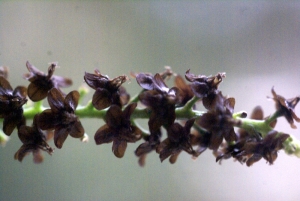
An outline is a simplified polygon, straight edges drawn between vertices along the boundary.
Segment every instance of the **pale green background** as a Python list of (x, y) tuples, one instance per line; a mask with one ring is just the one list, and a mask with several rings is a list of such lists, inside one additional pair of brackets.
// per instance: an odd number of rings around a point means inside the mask
[[(207, 75), (225, 71), (227, 76), (220, 88), (224, 93), (236, 98), (236, 111), (245, 110), (249, 112), (258, 104), (264, 106), (266, 116), (274, 112), (274, 103), (265, 98), (271, 95), (271, 87), (275, 86), (276, 91), (288, 98), (299, 95), (300, 55), (300, 4), (296, 1), (278, 1), (274, 3), (266, 1), (216, 1), (190, 2), (132, 1), (125, 3), (121, 1), (85, 2), (12, 2), (0, 2), (0, 65), (9, 65), (11, 73), (9, 78), (14, 88), (17, 84), (29, 84), (20, 76), (27, 71), (24, 63), (28, 60), (42, 70), (46, 70), (49, 62), (58, 61), (60, 66), (55, 73), (73, 78), (74, 85), (65, 91), (77, 89), (83, 82), (84, 71), (91, 72), (97, 67), (103, 73), (113, 77), (131, 72), (160, 72), (166, 64), (182, 75), (188, 68), (193, 73)], [(281, 151), (274, 165), (270, 167), (263, 159), (250, 168), (230, 160), (224, 161), (222, 165), (217, 164), (209, 150), (194, 161), (186, 154), (182, 154), (175, 165), (170, 165), (167, 161), (160, 163), (158, 156), (153, 153), (148, 157), (146, 167), (140, 168), (133, 153), (138, 144), (130, 144), (123, 159), (116, 159), (111, 151), (111, 145), (96, 146), (93, 140), (93, 134), (104, 122), (95, 119), (91, 120), (81, 119), (86, 131), (92, 139), (88, 144), (82, 144), (77, 140), (69, 137), (61, 150), (56, 149), (52, 157), (45, 155), (45, 162), (40, 165), (33, 164), (31, 156), (27, 156), (21, 164), (12, 157), (21, 144), (15, 131), (5, 148), (0, 148), (0, 201), (26, 200), (99, 200), (103, 201), (120, 200), (138, 201), (143, 200), (186, 200), (190, 201), (203, 200), (297, 200), (300, 196), (300, 159), (288, 156)], [(284, 119), (280, 119), (277, 129), (300, 137), (300, 130), (292, 130)], [(140, 90), (133, 79), (129, 84), (123, 85), (134, 94)], [(300, 116), (300, 108), (296, 109)]]

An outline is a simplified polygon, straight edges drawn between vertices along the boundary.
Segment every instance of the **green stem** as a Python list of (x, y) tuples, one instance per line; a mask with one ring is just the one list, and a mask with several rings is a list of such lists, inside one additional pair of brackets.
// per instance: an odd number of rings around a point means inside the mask
[(108, 109), (109, 108), (101, 110), (100, 111), (95, 109), (92, 104), (92, 100), (91, 102), (90, 100), (86, 106), (80, 106), (76, 109), (75, 113), (78, 117), (83, 118), (104, 118)]
[(234, 119), (238, 120), (240, 122), (238, 126), (237, 124), (237, 127), (245, 129), (248, 133), (255, 135), (257, 135), (259, 132), (263, 138), (274, 128), (270, 127), (268, 122), (264, 120), (257, 120), (245, 118), (235, 117)]
[(270, 123), (271, 123), (277, 119), (278, 117), (282, 116), (281, 112), (280, 111), (276, 111), (276, 112), (265, 120), (268, 125), (270, 125)]
[(283, 143), (283, 148), (287, 154), (292, 155), (292, 154), (300, 158), (300, 141), (295, 138), (294, 136), (290, 135), (290, 137), (286, 139)]
[(175, 111), (176, 113), (176, 118), (179, 119), (184, 119), (197, 118), (202, 116), (205, 112), (201, 111), (195, 110), (192, 109), (195, 104), (195, 103), (200, 99), (194, 96), (193, 98), (186, 103), (183, 107), (178, 108), (177, 107)]
[(25, 118), (28, 119), (33, 119), (33, 118), (36, 114), (40, 113), (44, 110), (48, 108), (43, 107), (42, 103), (44, 102), (42, 101), (37, 101), (39, 102), (36, 102), (32, 105), (34, 106), (24, 108), (24, 112), (23, 113)]

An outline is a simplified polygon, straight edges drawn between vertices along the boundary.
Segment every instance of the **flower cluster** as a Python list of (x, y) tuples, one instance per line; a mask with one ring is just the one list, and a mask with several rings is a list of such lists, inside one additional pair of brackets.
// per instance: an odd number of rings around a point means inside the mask
[[(76, 90), (65, 93), (60, 89), (72, 85), (72, 79), (53, 75), (58, 63), (50, 63), (47, 74), (39, 70), (27, 61), (26, 66), (29, 72), (22, 77), (29, 81), (29, 86), (17, 86), (14, 90), (7, 79), (8, 67), (0, 67), (0, 118), (3, 123), (3, 133), (9, 137), (16, 128), (20, 140), (23, 144), (15, 154), (15, 159), (21, 162), (28, 153), (32, 153), (34, 162), (39, 163), (43, 161), (42, 150), (52, 156), (54, 149), (49, 144), (52, 137), (56, 148), (61, 149), (68, 136), (86, 141), (87, 135), (79, 118), (103, 118), (105, 123), (95, 130), (94, 139), (96, 145), (112, 143), (112, 152), (118, 158), (124, 157), (128, 143), (138, 143), (135, 153), (141, 166), (145, 165), (147, 155), (156, 152), (161, 162), (168, 158), (170, 163), (175, 163), (180, 153), (184, 152), (192, 157), (196, 158), (207, 149), (212, 151), (217, 161), (232, 158), (249, 166), (263, 158), (270, 164), (274, 163), (278, 155), (279, 150), (283, 149), (290, 153), (300, 153), (300, 147), (291, 135), (274, 130), (277, 118), (284, 116), (292, 128), (296, 128), (295, 121), (300, 123), (300, 119), (295, 113), (295, 108), (300, 99), (300, 97), (286, 99), (275, 92), (273, 87), (271, 91), (276, 109), (273, 115), (265, 118), (261, 107), (256, 107), (250, 118), (246, 118), (247, 114), (243, 112), (234, 112), (235, 98), (224, 96), (218, 87), (225, 77), (225, 73), (218, 73), (214, 76), (196, 75), (187, 70), (185, 74), (186, 82), (182, 76), (176, 74), (168, 67), (165, 72), (153, 74), (143, 73), (132, 74), (135, 78), (142, 91), (131, 99), (122, 84), (129, 79), (125, 74), (112, 79), (96, 70), (92, 73), (85, 72), (83, 79), (88, 86), (95, 90), (91, 101), (83, 106), (81, 101), (84, 93)], [(136, 121), (141, 118), (148, 119), (148, 130), (142, 129)], [(174, 86), (168, 87), (166, 83), (174, 76)], [(198, 104), (202, 104), (206, 111), (197, 111)], [(46, 98), (50, 108), (44, 108), (42, 103)], [(31, 127), (26, 124), (29, 119), (33, 119)], [(0, 139), (1, 145), (4, 138), (0, 132)], [(28, 100), (33, 102), (32, 106), (26, 104)]]

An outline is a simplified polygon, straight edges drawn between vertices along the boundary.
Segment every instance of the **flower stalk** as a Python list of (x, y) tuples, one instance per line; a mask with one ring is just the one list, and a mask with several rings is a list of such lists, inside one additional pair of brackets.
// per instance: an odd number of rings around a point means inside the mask
[[(0, 121), (4, 125), (0, 133), (0, 144), (4, 145), (15, 128), (18, 132), (18, 136), (23, 144), (15, 155), (15, 159), (21, 161), (28, 153), (32, 153), (36, 164), (42, 162), (42, 152), (46, 152), (51, 155), (55, 149), (48, 145), (47, 141), (54, 139), (55, 146), (60, 149), (69, 135), (86, 143), (89, 139), (79, 119), (86, 118), (103, 119), (106, 123), (95, 131), (94, 140), (97, 146), (106, 143), (112, 143), (112, 151), (117, 158), (123, 158), (127, 147), (134, 143), (143, 142), (137, 146), (135, 153), (141, 166), (145, 166), (145, 159), (148, 154), (156, 152), (162, 162), (168, 157), (171, 164), (175, 163), (180, 153), (184, 152), (193, 158), (197, 158), (202, 152), (208, 149), (212, 151), (217, 161), (232, 158), (249, 166), (263, 158), (271, 165), (276, 160), (278, 151), (282, 149), (287, 153), (300, 157), (300, 142), (293, 136), (274, 129), (277, 119), (281, 117), (285, 118), (292, 128), (296, 128), (295, 121), (300, 123), (300, 119), (293, 110), (299, 101), (300, 97), (286, 99), (275, 92), (273, 87), (271, 91), (275, 105), (275, 112), (269, 117), (263, 119), (263, 112), (260, 107), (256, 107), (249, 119), (245, 111), (234, 112), (235, 101), (233, 97), (225, 97), (218, 88), (225, 77), (226, 73), (218, 73), (214, 76), (195, 75), (186, 70), (185, 77), (188, 83), (180, 75), (173, 73), (169, 67), (164, 72), (153, 75), (146, 73), (138, 73), (134, 75), (138, 84), (142, 88), (141, 92), (131, 98), (122, 84), (128, 80), (128, 76), (122, 75), (112, 79), (96, 70), (92, 73), (85, 72), (84, 79), (87, 85), (94, 90), (93, 98), (84, 105), (84, 98), (89, 90), (85, 85), (79, 89), (65, 94), (59, 88), (68, 87), (73, 83), (71, 79), (53, 75), (58, 63), (51, 63), (48, 69), (48, 73), (43, 73), (27, 61), (26, 66), (30, 72), (22, 76), (29, 81), (28, 87), (18, 86), (13, 90), (6, 78), (7, 72), (0, 72)], [(140, 119), (148, 119), (148, 129), (143, 128), (138, 124)], [(174, 76), (174, 86), (170, 88), (165, 84), (165, 80)], [(46, 98), (50, 107), (44, 107), (43, 102)], [(33, 120), (32, 126), (28, 126), (26, 120)], [(204, 110), (196, 109), (199, 104), (204, 106)]]

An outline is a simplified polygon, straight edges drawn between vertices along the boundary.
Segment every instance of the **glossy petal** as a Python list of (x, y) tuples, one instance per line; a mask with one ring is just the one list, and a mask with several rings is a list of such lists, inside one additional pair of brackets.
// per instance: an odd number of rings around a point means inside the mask
[(84, 79), (87, 84), (92, 88), (96, 90), (98, 88), (105, 88), (105, 87), (107, 84), (109, 80), (108, 79), (106, 76), (102, 76), (101, 74), (93, 74), (85, 72)]
[(0, 95), (4, 95), (12, 93), (13, 90), (10, 84), (4, 77), (0, 76)]
[(180, 150), (179, 152), (170, 156), (169, 161), (171, 164), (174, 164), (176, 161), (178, 157), (181, 152)]
[(31, 100), (35, 102), (43, 99), (47, 97), (48, 91), (52, 88), (46, 88), (46, 89), (38, 85), (37, 85), (33, 82), (31, 82), (28, 87), (28, 92), (27, 90), (28, 96)]
[(151, 91), (144, 91), (144, 92), (139, 94), (139, 99), (143, 104), (147, 106), (151, 106), (154, 105), (159, 104), (159, 99), (160, 101), (163, 97), (163, 95), (158, 92), (154, 90), (149, 90)]
[(154, 150), (155, 148), (156, 147), (152, 144), (148, 142), (143, 142), (145, 143), (140, 144), (137, 148), (135, 152), (136, 156), (141, 156), (150, 152)]
[(39, 115), (38, 120), (38, 124), (42, 130), (47, 130), (54, 129), (55, 126), (60, 124), (61, 121), (55, 113), (53, 113), (51, 109), (46, 109)]
[(99, 145), (105, 143), (109, 143), (113, 141), (114, 134), (112, 130), (106, 125), (108, 124), (105, 124), (105, 125), (99, 128), (95, 134), (94, 138), (97, 145)]
[(14, 89), (13, 94), (15, 96), (19, 96), (17, 97), (24, 98), (25, 99), (27, 95), (27, 88), (23, 86), (18, 86)]
[(123, 113), (123, 118), (128, 119), (130, 119), (131, 114), (132, 114), (137, 106), (137, 103), (133, 103), (129, 104), (124, 110)]
[(122, 118), (123, 116), (122, 111), (120, 107), (115, 105), (112, 105), (108, 110), (106, 114), (106, 118), (105, 119), (108, 126), (112, 128), (117, 128), (121, 126)]
[(54, 113), (58, 113), (62, 111), (64, 108), (64, 98), (62, 94), (58, 89), (54, 88), (53, 88), (49, 91), (48, 96), (48, 102), (51, 108), (51, 109)]
[(155, 89), (159, 90), (163, 92), (167, 92), (166, 93), (170, 90), (169, 89), (164, 82), (160, 75), (158, 73), (156, 74), (155, 74), (154, 78), (154, 82), (155, 86), (154, 84)]
[(148, 74), (143, 73), (139, 73), (136, 77), (137, 83), (144, 89), (148, 90), (152, 90), (154, 89), (153, 76)]
[(64, 102), (66, 110), (69, 112), (74, 112), (76, 110), (78, 103), (78, 102), (80, 95), (78, 91), (73, 91), (69, 93), (68, 93), (66, 97), (65, 98)]
[(16, 118), (9, 116), (5, 118), (3, 122), (3, 131), (6, 135), (10, 136), (15, 128), (16, 128), (17, 125)]
[(111, 94), (108, 90), (100, 88), (98, 88), (95, 92), (92, 99), (92, 103), (94, 107), (98, 110), (101, 110), (106, 108), (110, 106), (112, 102), (111, 99)]
[(55, 128), (54, 137), (54, 142), (57, 148), (61, 149), (63, 145), (64, 142), (68, 136), (69, 130), (68, 126), (67, 128), (63, 127), (57, 127)]
[(113, 143), (112, 150), (115, 156), (119, 158), (122, 158), (124, 156), (127, 146), (127, 142), (122, 140), (121, 141), (117, 140), (114, 140)]
[(206, 96), (209, 89), (209, 88), (206, 83), (195, 82), (194, 81), (191, 85), (192, 90), (195, 96), (199, 98), (202, 98)]
[(84, 134), (84, 129), (80, 121), (76, 121), (72, 126), (70, 131), (70, 135), (75, 138), (79, 138), (83, 136)]

